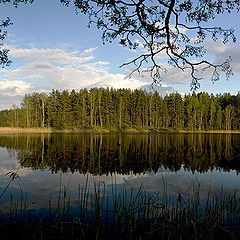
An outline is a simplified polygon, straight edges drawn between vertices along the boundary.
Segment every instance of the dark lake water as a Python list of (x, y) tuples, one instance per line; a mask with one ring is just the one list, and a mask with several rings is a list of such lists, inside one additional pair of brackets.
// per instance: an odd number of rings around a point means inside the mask
[(88, 184), (89, 192), (93, 191), (96, 183), (107, 192), (119, 189), (133, 189), (137, 191), (140, 187), (144, 191), (156, 194), (164, 193), (174, 196), (178, 194), (187, 195), (195, 185), (203, 198), (207, 195), (210, 190), (212, 194), (229, 194), (240, 187), (240, 134), (170, 134), (128, 135), (108, 134), (104, 135), (64, 134), (29, 134), (27, 135), (0, 135), (0, 194), (3, 192), (11, 179), (7, 173), (17, 172), (16, 178), (12, 181), (0, 200), (0, 212), (7, 212), (12, 201), (16, 201), (19, 205), (23, 198), (27, 210), (44, 210), (55, 206), (59, 195), (66, 193), (67, 198), (72, 205), (76, 204), (79, 193)]

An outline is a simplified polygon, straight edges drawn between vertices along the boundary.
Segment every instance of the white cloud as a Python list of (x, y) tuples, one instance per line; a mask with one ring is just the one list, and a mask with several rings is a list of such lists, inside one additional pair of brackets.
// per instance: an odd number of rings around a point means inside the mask
[[(223, 44), (223, 39), (221, 39), (214, 41), (211, 39), (206, 39), (202, 45), (206, 48), (207, 52), (203, 58), (193, 59), (188, 59), (193, 62), (198, 62), (203, 60), (207, 60), (215, 64), (222, 64), (227, 58), (231, 57), (232, 59), (231, 63), (230, 63), (234, 73), (240, 73), (240, 45), (235, 45)], [(190, 69), (186, 69), (183, 71), (178, 68), (172, 66), (167, 63), (167, 58), (165, 52), (162, 52), (155, 56), (158, 64), (164, 69), (163, 71), (160, 71), (162, 81), (166, 82), (170, 86), (190, 84), (192, 80), (190, 73)], [(204, 80), (209, 80), (209, 84), (214, 68), (203, 69), (208, 65), (204, 64), (196, 68), (195, 75), (197, 77)], [(148, 73), (144, 73), (144, 79), (151, 81), (151, 79)], [(136, 40), (136, 42), (140, 43), (140, 49), (146, 52), (143, 46), (139, 40)], [(221, 75), (222, 79), (224, 79), (224, 74), (219, 67), (219, 72)], [(133, 74), (134, 78), (139, 78), (138, 72)], [(150, 62), (145, 64), (142, 70), (146, 67)], [(167, 71), (165, 74), (164, 70), (166, 69)], [(131, 71), (127, 70), (127, 74)], [(182, 29), (183, 32), (187, 30)]]
[(138, 88), (146, 84), (144, 81), (140, 80), (126, 78), (126, 75), (118, 73), (118, 74), (109, 73), (109, 63), (100, 60), (96, 60), (93, 54), (96, 48), (91, 48), (87, 49), (81, 53), (77, 51), (69, 51), (57, 48), (54, 49), (32, 48), (25, 49), (8, 46), (10, 50), (10, 57), (13, 57), (13, 62), (17, 60), (21, 62), (21, 65), (11, 70), (8, 69), (0, 73), (4, 80), (0, 81), (0, 96), (22, 96), (33, 91), (42, 91), (46, 92), (56, 88), (60, 90), (67, 89), (69, 90), (74, 89), (78, 90), (82, 88), (102, 87), (125, 88), (129, 88), (133, 89)]
[(81, 55), (82, 56), (88, 56), (92, 54), (96, 49), (97, 48), (92, 48), (94, 47), (87, 49), (82, 52)]
[(221, 39), (215, 42), (211, 41), (209, 41), (207, 42), (206, 47), (209, 53), (213, 55), (215, 60), (214, 62), (218, 64), (223, 63), (227, 58), (231, 57), (232, 61), (231, 60), (231, 65), (233, 69), (233, 72), (238, 73), (240, 73), (240, 46), (238, 45), (231, 45), (223, 44), (222, 40)]
[[(10, 50), (10, 55), (13, 59), (13, 68), (15, 61), (22, 63), (10, 71), (10, 68), (0, 69), (0, 75), (2, 80), (0, 80), (0, 109), (9, 104), (9, 108), (13, 104), (13, 100), (9, 100), (11, 96), (15, 101), (17, 96), (21, 96), (33, 91), (41, 91), (48, 92), (52, 89), (67, 90), (75, 89), (97, 87), (129, 88), (133, 89), (142, 87), (152, 82), (151, 78), (145, 74), (144, 78), (139, 77), (139, 75), (133, 74), (132, 78), (127, 78), (129, 71), (127, 70), (125, 74), (114, 74), (109, 72), (109, 63), (96, 58), (94, 55), (96, 48), (89, 48), (82, 52), (74, 51), (68, 51), (65, 49), (56, 48), (52, 49), (48, 48), (19, 48), (8, 46)], [(206, 40), (205, 46), (208, 50), (209, 56), (216, 64), (222, 62), (230, 56), (233, 58), (232, 65), (235, 72), (240, 72), (240, 46), (231, 46), (222, 44), (220, 40), (215, 42), (210, 40)], [(188, 70), (182, 71), (177, 68), (169, 66), (165, 61), (166, 57), (158, 55), (158, 59), (162, 66), (168, 70), (166, 73), (162, 72), (162, 81), (168, 85), (162, 85), (160, 92), (164, 95), (165, 93), (175, 91), (174, 86), (179, 85), (188, 84), (192, 81)], [(210, 74), (208, 71), (202, 72), (200, 68), (197, 74), (204, 79), (210, 79)], [(8, 98), (6, 103), (3, 101), (4, 97)], [(141, 43), (139, 48), (142, 48)]]
[[(68, 52), (63, 49), (55, 48), (56, 49), (52, 49), (46, 48), (48, 49), (40, 48), (28, 48), (30, 49), (24, 48), (16, 48), (9, 46), (8, 49), (10, 50), (9, 54), (11, 57), (39, 61), (45, 61), (47, 60), (55, 63), (62, 64), (67, 64), (82, 63), (90, 61), (94, 59), (94, 56), (90, 56), (86, 54), (83, 54), (83, 56), (78, 56), (78, 52), (74, 51), (72, 52)], [(92, 53), (94, 49), (88, 49), (83, 52), (88, 51), (88, 53)]]
[(171, 86), (167, 86), (166, 84), (160, 84), (156, 85), (158, 84), (153, 85), (151, 84), (147, 84), (149, 85), (144, 85), (144, 86), (140, 88), (149, 92), (153, 92), (157, 91), (160, 95), (164, 97), (166, 95), (172, 93), (177, 91)]
[(0, 81), (0, 92), (2, 95), (15, 96), (19, 96), (23, 95), (32, 88), (32, 85), (29, 83), (25, 82), (21, 80), (4, 80)]
[(8, 109), (10, 108), (14, 105), (18, 105), (19, 107), (19, 104), (22, 98), (22, 96), (13, 96), (5, 95), (0, 93), (0, 110)]
[[(178, 68), (172, 66), (165, 62), (162, 62), (160, 65), (162, 68), (167, 70), (168, 71), (163, 70), (161, 71), (160, 69), (161, 80), (160, 78), (160, 83), (164, 82), (164, 84), (168, 84), (168, 86), (182, 84), (190, 83), (191, 81), (190, 73), (189, 69), (187, 69), (184, 71), (183, 71)], [(135, 72), (131, 75), (135, 78), (141, 78), (146, 80), (151, 83), (152, 83), (153, 80), (151, 76), (149, 71), (143, 71), (139, 73), (141, 74), (137, 73), (139, 72)], [(127, 70), (126, 73), (127, 74), (128, 74), (132, 71)], [(143, 69), (141, 70), (147, 70), (145, 69), (147, 68)], [(165, 85), (161, 86), (164, 87)]]

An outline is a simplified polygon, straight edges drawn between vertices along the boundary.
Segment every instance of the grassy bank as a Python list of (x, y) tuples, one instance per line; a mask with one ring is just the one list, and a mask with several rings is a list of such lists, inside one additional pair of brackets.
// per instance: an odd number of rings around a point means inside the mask
[(232, 131), (234, 130), (228, 131), (224, 130), (218, 131), (220, 130), (197, 131), (179, 130), (171, 128), (126, 128), (122, 129), (112, 128), (103, 128), (97, 127), (93, 128), (79, 129), (75, 128), (71, 129), (64, 129), (42, 128), (16, 128), (4, 127), (0, 127), (0, 134), (11, 134), (32, 133), (120, 133), (131, 134), (135, 134), (142, 133), (140, 134), (149, 133), (240, 133), (240, 131)]
[(150, 128), (142, 129), (144, 128), (127, 128), (123, 129), (111, 128), (102, 128), (98, 127), (92, 128), (79, 129), (75, 128), (71, 129), (63, 129), (43, 128), (18, 128), (0, 127), (0, 134), (17, 133), (121, 133), (131, 133), (129, 134), (136, 133), (145, 133), (164, 132), (176, 132), (176, 131), (170, 128), (162, 128), (158, 129)]

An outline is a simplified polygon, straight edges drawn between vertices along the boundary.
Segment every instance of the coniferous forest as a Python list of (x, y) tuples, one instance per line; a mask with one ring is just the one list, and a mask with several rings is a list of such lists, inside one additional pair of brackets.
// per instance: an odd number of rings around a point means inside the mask
[(142, 90), (93, 88), (89, 90), (83, 89), (79, 91), (72, 90), (71, 92), (65, 90), (61, 92), (57, 90), (52, 90), (51, 94), (37, 93), (27, 94), (23, 99), (20, 107), (14, 106), (9, 110), (4, 110), (0, 111), (0, 127), (21, 127), (28, 128), (45, 127), (57, 129), (85, 129), (97, 127), (118, 129), (133, 128), (137, 128), (141, 129), (148, 128), (153, 128), (157, 129), (164, 128), (171, 128), (177, 130), (197, 131), (206, 130), (240, 130), (240, 92), (236, 95), (224, 94), (216, 95), (210, 95), (204, 92), (198, 93), (187, 94), (183, 96), (178, 93), (172, 93), (162, 98), (157, 92), (151, 93)]

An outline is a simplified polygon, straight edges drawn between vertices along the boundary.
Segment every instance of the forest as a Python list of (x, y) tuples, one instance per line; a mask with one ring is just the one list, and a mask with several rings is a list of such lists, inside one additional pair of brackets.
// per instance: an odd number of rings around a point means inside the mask
[(12, 109), (0, 111), (0, 127), (42, 128), (65, 129), (82, 129), (105, 128), (118, 130), (130, 128), (143, 129), (155, 129), (170, 128), (174, 130), (199, 131), (212, 130), (222, 131), (240, 130), (240, 92), (236, 95), (232, 95), (228, 93), (215, 95), (202, 92), (182, 95), (178, 93), (173, 93), (169, 94), (164, 97), (160, 96), (158, 92), (148, 92), (145, 90), (140, 90), (100, 88), (94, 88), (89, 90), (85, 89), (68, 91), (66, 90), (61, 91), (55, 90), (48, 94), (35, 92), (31, 94), (26, 94), (23, 99), (20, 107), (13, 105)]

